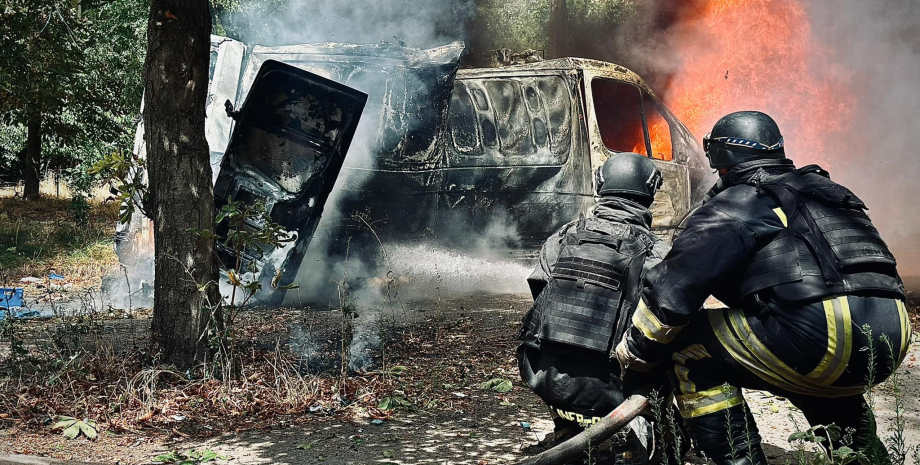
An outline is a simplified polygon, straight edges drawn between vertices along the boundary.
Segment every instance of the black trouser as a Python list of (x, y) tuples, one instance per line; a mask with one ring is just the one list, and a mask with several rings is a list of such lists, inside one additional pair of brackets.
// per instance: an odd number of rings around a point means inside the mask
[(844, 429), (850, 427), (856, 430), (851, 447), (857, 450), (878, 442), (873, 426), (868, 421), (868, 407), (862, 396), (867, 384), (881, 382), (889, 376), (906, 355), (910, 337), (910, 326), (903, 302), (890, 299), (848, 296), (829, 299), (799, 308), (788, 308), (772, 303), (764, 314), (734, 309), (709, 310), (706, 318), (691, 325), (681, 335), (668, 372), (681, 411), (703, 452), (718, 463), (753, 454), (755, 463), (762, 460), (761, 439), (739, 388), (766, 390), (785, 397), (802, 410), (811, 425), (834, 423)]

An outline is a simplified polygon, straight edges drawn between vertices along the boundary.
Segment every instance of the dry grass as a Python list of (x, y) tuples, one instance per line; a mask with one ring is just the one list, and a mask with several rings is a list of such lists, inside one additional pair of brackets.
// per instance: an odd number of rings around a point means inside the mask
[(0, 272), (4, 281), (0, 285), (9, 284), (19, 285), (19, 279), (28, 276), (43, 278), (51, 271), (63, 275), (77, 288), (97, 286), (102, 275), (117, 269), (118, 261), (114, 251), (112, 238), (117, 220), (118, 204), (91, 201), (85, 224), (78, 222), (71, 210), (71, 200), (43, 198), (32, 201), (23, 201), (18, 199), (0, 198)]
[[(20, 321), (17, 328), (3, 328), (0, 354), (0, 424), (27, 431), (47, 431), (48, 419), (58, 415), (96, 419), (103, 429), (111, 431), (138, 431), (151, 428), (176, 436), (208, 437), (221, 432), (270, 427), (282, 423), (296, 423), (316, 412), (346, 418), (388, 418), (392, 412), (379, 410), (376, 406), (384, 396), (395, 389), (396, 378), (382, 372), (345, 377), (329, 374), (303, 374), (303, 360), (288, 349), (261, 317), (244, 320), (241, 332), (262, 338), (258, 343), (251, 339), (242, 342), (242, 376), (233, 380), (187, 379), (187, 375), (170, 367), (155, 365), (144, 349), (150, 320), (116, 320), (91, 312), (81, 316), (47, 321)], [(23, 343), (26, 352), (14, 357), (8, 349), (11, 335)], [(269, 344), (265, 337), (275, 338)]]
[[(73, 193), (65, 182), (55, 183), (53, 174), (40, 182), (39, 194), (44, 198), (49, 198), (70, 199), (73, 195)], [(17, 185), (0, 187), (0, 199), (7, 198), (21, 197), (23, 190), (23, 186), (21, 182)], [(90, 199), (98, 201), (102, 201), (111, 195), (106, 185), (100, 185), (94, 187), (89, 194)]]

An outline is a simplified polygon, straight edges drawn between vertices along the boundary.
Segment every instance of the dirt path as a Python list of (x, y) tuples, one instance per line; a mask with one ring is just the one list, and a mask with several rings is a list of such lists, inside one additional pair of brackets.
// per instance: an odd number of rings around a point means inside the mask
[[(67, 441), (55, 435), (0, 430), (0, 452), (51, 455), (62, 458), (141, 464), (171, 450), (210, 449), (230, 458), (228, 463), (251, 464), (466, 464), (507, 464), (544, 449), (538, 444), (552, 429), (546, 408), (518, 381), (513, 339), (521, 317), (531, 302), (527, 295), (505, 295), (409, 304), (406, 312), (392, 311), (377, 320), (398, 319), (413, 332), (401, 341), (379, 343), (365, 336), (380, 333), (377, 327), (360, 334), (353, 350), (378, 360), (384, 347), (387, 366), (405, 366), (406, 374), (398, 388), (387, 395), (409, 399), (410, 406), (395, 411), (389, 419), (374, 423), (359, 414), (348, 418), (320, 409), (299, 419), (297, 426), (258, 430), (259, 425), (250, 420), (240, 420), (246, 432), (201, 439), (186, 438), (181, 434), (110, 433), (93, 443), (85, 440)], [(795, 430), (790, 415), (803, 426), (806, 421), (786, 400), (751, 391), (748, 397), (767, 445), (765, 449), (772, 462), (783, 463), (792, 450), (786, 439)], [(917, 359), (920, 349), (916, 344), (902, 368), (908, 444), (920, 444), (920, 364)], [(340, 320), (337, 312), (312, 312), (302, 320), (310, 326), (312, 345), (326, 341), (334, 348), (333, 337), (316, 328), (336, 328)], [(877, 407), (884, 436), (890, 431), (893, 413), (890, 387), (880, 387)], [(512, 388), (507, 394), (484, 389), (479, 385), (494, 378), (511, 380)], [(288, 337), (294, 340), (303, 337), (303, 329), (295, 326)]]
[[(354, 424), (332, 421), (301, 428), (213, 439), (203, 444), (187, 444), (182, 447), (207, 447), (234, 458), (234, 462), (250, 464), (274, 463), (295, 465), (313, 463), (340, 465), (377, 463), (410, 464), (493, 464), (510, 463), (543, 450), (538, 444), (553, 428), (546, 408), (519, 381), (514, 368), (513, 344), (509, 343), (500, 353), (502, 367), (514, 383), (514, 389), (503, 397), (515, 405), (503, 405), (499, 395), (469, 385), (457, 392), (467, 393), (470, 403), (465, 407), (405, 415), (379, 425), (364, 423)], [(441, 317), (447, 317), (452, 310), (472, 320), (467, 334), (456, 334), (445, 352), (457, 354), (455, 359), (443, 361), (447, 366), (460, 363), (465, 352), (491, 349), (496, 340), (507, 340), (514, 334), (521, 314), (530, 305), (527, 296), (504, 296), (472, 302), (466, 299), (462, 312), (454, 301), (445, 306)], [(800, 425), (808, 424), (801, 413), (786, 400), (761, 392), (746, 392), (765, 442), (765, 449), (772, 462), (781, 463), (792, 458), (793, 447), (786, 440), (795, 430), (792, 418)], [(917, 360), (920, 344), (916, 343), (902, 368), (902, 385), (906, 392), (907, 444), (920, 444), (920, 364)], [(893, 401), (887, 385), (879, 388), (877, 406), (880, 433), (890, 431), (893, 420)], [(689, 463), (703, 463), (691, 457)], [(529, 429), (522, 428), (521, 422), (529, 424)]]

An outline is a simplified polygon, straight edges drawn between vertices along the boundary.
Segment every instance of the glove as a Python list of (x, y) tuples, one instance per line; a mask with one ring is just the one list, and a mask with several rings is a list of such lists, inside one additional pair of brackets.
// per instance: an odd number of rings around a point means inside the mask
[(615, 348), (615, 353), (621, 369), (621, 375), (625, 375), (628, 370), (636, 371), (642, 373), (646, 373), (651, 371), (654, 365), (641, 359), (630, 351), (627, 342), (625, 334), (623, 338)]
[(621, 369), (622, 393), (627, 397), (640, 388), (647, 388), (650, 390), (662, 390), (667, 381), (663, 374), (662, 370), (656, 370), (655, 366), (641, 359), (630, 351), (625, 336), (615, 348), (615, 353)]

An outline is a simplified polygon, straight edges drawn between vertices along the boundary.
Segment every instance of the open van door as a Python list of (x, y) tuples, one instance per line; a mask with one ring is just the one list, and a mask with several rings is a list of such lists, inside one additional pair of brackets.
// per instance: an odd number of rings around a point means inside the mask
[[(285, 292), (281, 289), (272, 289), (270, 284), (277, 273), (281, 275), (276, 284), (287, 285), (294, 279), (351, 143), (367, 98), (366, 94), (349, 87), (281, 62), (268, 60), (262, 65), (239, 112), (228, 111), (236, 120), (214, 189), (216, 210), (232, 200), (264, 205), (271, 219), (283, 227), (294, 240), (279, 247), (265, 245), (238, 253), (222, 242), (218, 242), (218, 253), (226, 268), (233, 268), (239, 259), (245, 265), (254, 262), (261, 273), (243, 277), (260, 281), (270, 301), (280, 303)], [(262, 222), (255, 219), (245, 225), (257, 231), (265, 226)], [(216, 229), (219, 237), (226, 237), (227, 224), (219, 224)]]

